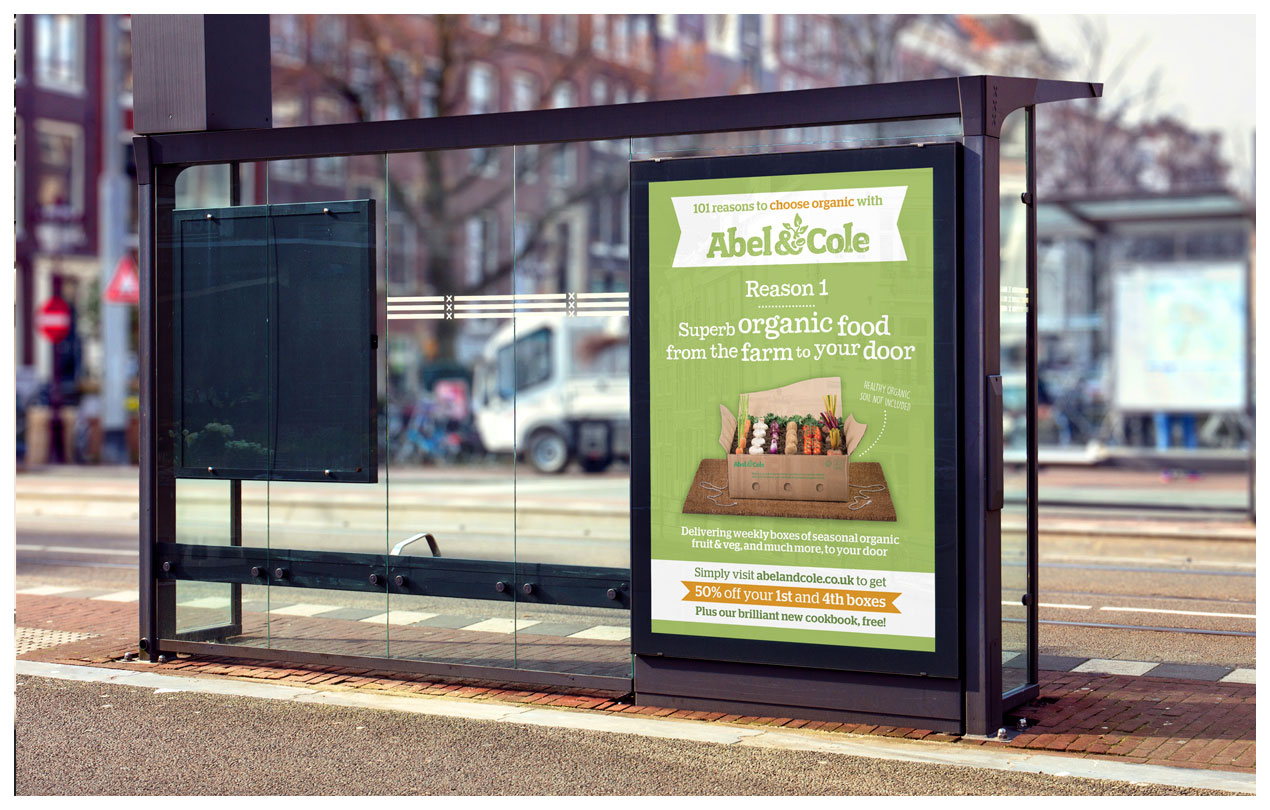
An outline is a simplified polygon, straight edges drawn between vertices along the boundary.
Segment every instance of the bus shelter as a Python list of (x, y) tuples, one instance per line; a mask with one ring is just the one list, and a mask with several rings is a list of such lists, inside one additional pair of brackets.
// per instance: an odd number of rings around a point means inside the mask
[[(442, 118), (277, 128), (229, 119), (227, 101), (204, 82), (202, 123), (169, 126), (192, 102), (154, 79), (165, 59), (184, 59), (181, 20), (164, 17), (138, 27), (137, 157), (141, 220), (141, 648), (151, 658), (207, 654), (617, 691), (660, 705), (994, 733), (1008, 710), (1036, 696), (1035, 110), (1038, 104), (1100, 95), (1101, 85), (992, 76)], [(1028, 501), (1007, 509), (1003, 497), (1002, 373), (1025, 377)]]

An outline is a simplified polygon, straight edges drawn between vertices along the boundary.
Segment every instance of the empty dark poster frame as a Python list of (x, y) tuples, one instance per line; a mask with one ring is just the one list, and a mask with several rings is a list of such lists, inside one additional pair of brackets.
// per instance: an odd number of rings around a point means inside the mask
[[(375, 243), (371, 237), (362, 250), (352, 251), (357, 261), (348, 262), (347, 244), (340, 297), (345, 319), (364, 329), (351, 340), (326, 346), (324, 364), (340, 356), (341, 366), (354, 372), (346, 382), (364, 411), (363, 415), (336, 412), (331, 418), (359, 425), (360, 432), (345, 436), (333, 458), (305, 466), (278, 462), (280, 435), (302, 433), (311, 425), (283, 424), (284, 415), (292, 411), (282, 403), (282, 398), (311, 396), (314, 375), (291, 370), (296, 352), (282, 354), (280, 325), (291, 320), (280, 317), (282, 310), (301, 306), (297, 296), (287, 294), (288, 286), (297, 291), (302, 284), (283, 284), (282, 277), (295, 274), (279, 264), (280, 249), (274, 243), (279, 224), (299, 219), (336, 223), (346, 231), (374, 234), (375, 207), (373, 199), (262, 205), (201, 209), (180, 209), (173, 213), (177, 241), (173, 246), (174, 290), (178, 303), (173, 312), (175, 333), (183, 343), (210, 342), (218, 352), (226, 345), (216, 340), (222, 329), (228, 339), (260, 329), (267, 357), (274, 358), (257, 382), (267, 394), (260, 398), (266, 455), (256, 467), (235, 467), (206, 457), (193, 464), (181, 448), (176, 448), (176, 477), (238, 481), (251, 480), (375, 483), (378, 469), (377, 424), (373, 354), (377, 339), (374, 321), (375, 295)], [(186, 252), (207, 257), (225, 241), (258, 253), (250, 286), (243, 290), (259, 308), (260, 324), (242, 323), (240, 307), (225, 315), (203, 313), (199, 328), (183, 328), (182, 316), (190, 307), (185, 303), (208, 291), (187, 289)], [(197, 432), (202, 426), (184, 417), (183, 350), (175, 353), (176, 435)], [(227, 239), (216, 231), (224, 222), (232, 223), (257, 220), (260, 235), (247, 243), (239, 231)], [(213, 380), (217, 389), (233, 391), (241, 372), (237, 368), (227, 373), (231, 380)], [(186, 250), (183, 241), (187, 230), (205, 241), (195, 250)]]
[[(164, 557), (175, 550), (175, 500), (173, 449), (164, 429), (171, 426), (171, 258), (167, 255), (177, 175), (188, 166), (400, 152), (572, 142), (956, 117), (961, 121), (962, 160), (959, 177), (962, 223), (957, 251), (962, 265), (960, 437), (961, 628), (961, 687), (953, 693), (922, 695), (940, 701), (944, 727), (988, 735), (998, 727), (1003, 706), (1000, 688), (1000, 458), (987, 458), (990, 433), (1001, 429), (988, 423), (990, 378), (999, 374), (998, 167), (1000, 124), (1011, 111), (1049, 102), (1101, 96), (1100, 84), (978, 75), (886, 84), (578, 108), (291, 128), (159, 134), (134, 139), (140, 193), (141, 259), (140, 354), (140, 646), (150, 658), (181, 651), (336, 664), (352, 662), (375, 668), (499, 678), (519, 682), (599, 685), (594, 678), (565, 674), (455, 667), (424, 662), (249, 649), (211, 643), (175, 640), (174, 566)], [(856, 673), (855, 690), (872, 693), (877, 716), (885, 715), (898, 696), (875, 674)], [(737, 681), (738, 688), (776, 684), (788, 692), (817, 679), (780, 679), (774, 671), (768, 677), (752, 673)], [(597, 588), (613, 580), (610, 572), (593, 578)], [(632, 332), (648, 326), (632, 315)], [(633, 524), (648, 514), (632, 509)], [(353, 583), (354, 563), (342, 581)], [(634, 687), (638, 690), (641, 670), (637, 661)], [(831, 678), (853, 674), (825, 671)]]

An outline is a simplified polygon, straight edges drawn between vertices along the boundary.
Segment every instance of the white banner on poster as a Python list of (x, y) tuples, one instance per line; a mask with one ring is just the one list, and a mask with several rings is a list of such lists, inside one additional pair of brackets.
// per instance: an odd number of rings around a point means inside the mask
[(680, 234), (672, 267), (702, 267), (828, 264), (863, 262), (903, 262), (907, 256), (897, 225), (908, 186), (672, 197)]

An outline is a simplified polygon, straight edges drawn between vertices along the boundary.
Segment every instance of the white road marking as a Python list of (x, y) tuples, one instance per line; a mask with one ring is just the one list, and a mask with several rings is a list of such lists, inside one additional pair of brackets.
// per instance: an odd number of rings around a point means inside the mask
[(1153, 558), (1126, 556), (1090, 555), (1067, 554), (1061, 555), (1046, 556), (1040, 559), (1041, 563), (1086, 561), (1098, 563), (1117, 562), (1136, 563), (1140, 564), (1147, 563), (1175, 566), (1189, 566), (1201, 573), (1206, 569), (1218, 570), (1231, 567), (1256, 568), (1256, 561), (1214, 560), (1198, 560), (1182, 558)]
[(87, 548), (72, 546), (55, 546), (32, 544), (16, 544), (16, 550), (21, 551), (29, 551), (107, 556), (137, 556), (137, 548), (116, 550), (93, 548)]
[(1098, 609), (1105, 611), (1130, 612), (1165, 614), (1233, 618), (1256, 619), (1255, 614), (1228, 613), (1148, 608), (1141, 608), (1117, 606), (1103, 606)]
[(630, 628), (625, 626), (612, 626), (598, 625), (567, 636), (571, 638), (620, 641), (630, 638)]
[[(1084, 605), (1057, 603), (1043, 603), (1038, 603), (1039, 607), (1046, 608), (1085, 610), (1091, 609), (1090, 605)], [(1023, 607), (1021, 603), (1017, 601), (1012, 601), (1002, 600), (1001, 604), (1004, 606)]]
[(471, 631), (509, 634), (516, 631), (542, 623), (536, 620), (515, 620), (499, 618), (492, 618), (460, 628), (465, 631)]
[(1123, 675), (1141, 676), (1158, 665), (1156, 662), (1147, 662), (1099, 659), (1091, 659), (1070, 670), (1076, 672)]
[(46, 585), (32, 587), (16, 591), (17, 594), (26, 595), (38, 595), (42, 596), (55, 595), (80, 590), (76, 587)]
[(434, 613), (403, 610), (392, 610), (388, 612), (365, 618), (359, 621), (370, 623), (397, 625), (409, 625), (433, 618), (438, 615)]
[(1249, 668), (1237, 668), (1219, 680), (1220, 682), (1229, 683), (1256, 684), (1256, 670)]
[(138, 601), (139, 596), (137, 591), (133, 590), (131, 591), (121, 591), (90, 597), (92, 600), (118, 602), (133, 602)]

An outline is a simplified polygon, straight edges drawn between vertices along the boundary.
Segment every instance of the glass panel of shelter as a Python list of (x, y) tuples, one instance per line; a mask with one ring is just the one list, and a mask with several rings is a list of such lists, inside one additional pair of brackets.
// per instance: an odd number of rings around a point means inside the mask
[[(269, 646), (274, 649), (380, 657), (387, 655), (387, 594), (382, 584), (361, 590), (291, 587), (293, 564), (299, 570), (305, 552), (334, 553), (353, 570), (367, 558), (356, 555), (384, 555), (388, 548), (388, 474), (384, 451), (388, 420), (384, 407), (386, 384), (386, 351), (383, 341), (359, 334), (355, 337), (372, 345), (373, 382), (348, 380), (348, 384), (372, 385), (365, 398), (376, 403), (371, 420), (373, 470), (361, 470), (344, 481), (336, 469), (321, 479), (326, 463), (312, 454), (328, 447), (321, 437), (297, 428), (280, 414), (275, 421), (276, 467), (301, 466), (320, 477), (301, 481), (279, 469), (268, 484), (268, 539), (270, 550)], [(276, 295), (284, 303), (288, 287), (305, 297), (302, 312), (276, 307), (277, 335), (273, 340), (279, 364), (292, 364), (283, 374), (327, 380), (329, 389), (343, 372), (330, 373), (337, 359), (304, 350), (304, 335), (337, 334), (344, 342), (353, 340), (349, 326), (373, 324), (373, 335), (383, 335), (386, 240), (384, 213), (387, 207), (384, 155), (365, 155), (270, 162), (262, 179), (270, 220), (270, 260), (279, 264)], [(369, 238), (373, 245), (373, 302), (347, 294), (326, 296), (319, 287), (327, 277), (353, 273), (357, 268), (340, 263), (366, 261), (365, 246), (341, 245), (339, 239), (360, 242)], [(293, 411), (332, 407), (331, 391), (312, 391), (313, 399), (298, 399), (280, 383), (277, 396), (292, 399), (278, 408)], [(341, 231), (357, 211), (373, 208), (373, 230)], [(297, 259), (293, 266), (283, 266), (287, 250)], [(292, 204), (310, 203), (304, 215)], [(370, 201), (360, 207), (346, 201)]]
[[(182, 371), (222, 358), (228, 347), (205, 340), (193, 309), (209, 288), (220, 287), (221, 275), (232, 272), (251, 248), (240, 245), (235, 258), (220, 264), (205, 261), (201, 269), (202, 279), (191, 279), (189, 286), (174, 286), (173, 302), (179, 312), (191, 306), (190, 318), (175, 320), (170, 345), (173, 352), (173, 415), (185, 429), (167, 431), (174, 439), (173, 451), (177, 459), (202, 452), (222, 454), (238, 422), (266, 424), (270, 404), (268, 391), (261, 391), (256, 399), (238, 404), (235, 415), (206, 407), (212, 403), (199, 395), (198, 385), (190, 385), (190, 396), (182, 396)], [(261, 475), (253, 479), (191, 478), (178, 473), (175, 480), (174, 539), (178, 545), (268, 547), (268, 484)], [(178, 261), (177, 251), (189, 251), (187, 272), (194, 275), (198, 258), (209, 259), (215, 232), (210, 222), (185, 215), (191, 209), (218, 209), (263, 203), (264, 188), (255, 180), (264, 173), (264, 164), (246, 163), (188, 167), (176, 177), (170, 238), (160, 251)], [(268, 584), (245, 585), (189, 580), (176, 580), (174, 629), (178, 637), (250, 646), (268, 646)], [(232, 349), (238, 360), (266, 367), (270, 360), (267, 346), (257, 334), (241, 334), (242, 344)], [(239, 285), (241, 296), (263, 299), (264, 293), (257, 284)], [(232, 304), (228, 299), (219, 299), (214, 306)]]
[(1030, 371), (1027, 361), (1029, 351), (1028, 312), (1035, 303), (1028, 285), (1028, 209), (1021, 197), (1026, 192), (1028, 163), (1027, 112), (1019, 109), (1003, 122), (1000, 138), (1000, 367), (1003, 393), (1003, 446), (1006, 459), (1006, 500), (1001, 516), (1002, 690), (1004, 694), (1029, 683), (1030, 635), (1033, 631), (1025, 598), (1034, 600), (1034, 586), (1030, 577), (1032, 549), (1029, 540), (1029, 504), (1036, 494), (1030, 491), (1028, 471), (1031, 449), (1028, 442)]
[[(493, 335), (485, 351), (503, 378), (514, 368), (515, 387), (498, 385), (490, 400), (510, 413), (518, 462), (515, 483), (515, 535), (518, 594), (516, 629), (518, 667), (526, 669), (630, 677), (630, 613), (614, 600), (611, 608), (553, 604), (535, 600), (534, 564), (629, 569), (630, 525), (629, 208), (628, 139), (517, 147), (515, 151), (515, 213), (509, 234), (515, 270), (511, 283), (495, 290), (514, 301), (514, 325)], [(607, 587), (598, 582), (585, 586), (602, 595)]]
[[(245, 167), (251, 201), (275, 204), (360, 199), (376, 200), (378, 347), (375, 354), (379, 472), (373, 485), (244, 481), (242, 542), (280, 549), (367, 552), (399, 558), (418, 556), (509, 562), (506, 578), (490, 576), (494, 599), (446, 598), (388, 584), (388, 594), (243, 585), (243, 632), (232, 641), (298, 650), (594, 674), (629, 675), (629, 613), (518, 601), (517, 564), (544, 563), (629, 568), (629, 225), (627, 159), (814, 150), (958, 139), (959, 118), (923, 121), (490, 149), (324, 158)], [(195, 536), (199, 502), (222, 495), (223, 482), (182, 481), (178, 493), (178, 538)], [(231, 586), (207, 585), (217, 594), (188, 593), (195, 605), (228, 602)]]
[[(516, 666), (515, 513), (516, 454), (514, 420), (518, 365), (512, 360), (516, 325), (513, 315), (513, 148), (404, 152), (387, 156), (387, 260), (386, 297), (388, 514), (389, 564), (402, 572), (402, 583), (390, 582), (387, 628), (391, 657), (450, 664), (510, 668)], [(448, 567), (441, 581), (425, 567), (434, 559)]]

